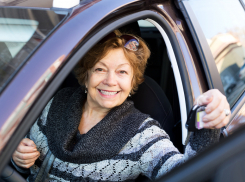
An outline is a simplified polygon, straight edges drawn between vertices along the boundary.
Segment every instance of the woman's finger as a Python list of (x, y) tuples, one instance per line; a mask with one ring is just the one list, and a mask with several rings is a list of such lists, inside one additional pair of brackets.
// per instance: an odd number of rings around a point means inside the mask
[(21, 145), (22, 144), (26, 146), (29, 146), (36, 147), (35, 143), (31, 140), (29, 138), (25, 138), (21, 141)]
[(222, 128), (223, 127), (227, 125), (229, 121), (229, 116), (226, 116), (224, 120), (215, 126), (213, 127), (216, 129)]
[[(204, 123), (207, 123), (215, 120), (221, 116), (221, 115), (225, 116), (224, 112), (224, 108), (226, 104), (226, 101), (223, 99), (222, 98), (219, 104), (212, 112), (208, 113), (206, 113), (206, 115), (202, 118)], [(215, 123), (215, 125), (217, 124), (219, 123)]]
[[(212, 90), (208, 93), (213, 95), (213, 99), (212, 102), (210, 102), (207, 106), (205, 110), (206, 113), (208, 114), (215, 110), (219, 105), (221, 101), (227, 102), (226, 97), (222, 94), (216, 89)], [(222, 112), (221, 109), (220, 112)]]
[(37, 151), (37, 148), (28, 146), (19, 145), (17, 149), (16, 150), (21, 153), (32, 153)]
[(203, 94), (199, 96), (198, 97), (195, 102), (195, 104), (202, 106), (200, 105), (206, 105), (212, 101), (213, 97), (211, 95), (205, 94)]
[(12, 157), (17, 166), (25, 168), (29, 168), (30, 167), (34, 164), (36, 160), (40, 155), (40, 153), (38, 151), (33, 153), (23, 153), (25, 154), (20, 153), (17, 151), (15, 151)]
[(23, 139), (19, 145), (16, 150), (21, 153), (30, 153), (38, 151), (37, 150), (36, 146), (30, 143), (32, 143), (33, 142), (34, 143), (33, 141), (28, 143), (32, 145), (27, 145), (24, 141), (23, 143)]
[(213, 129), (220, 125), (222, 126), (219, 128), (223, 127), (225, 122), (224, 121), (226, 118), (224, 111), (223, 113), (221, 113), (218, 117), (213, 120), (211, 120), (208, 122), (204, 123), (204, 128), (211, 129)]
[(24, 168), (28, 168), (27, 169), (31, 167), (33, 164), (34, 166), (35, 161), (32, 162), (28, 164), (24, 164), (17, 162), (15, 162), (17, 166)]
[(36, 157), (31, 159), (25, 160), (24, 160), (17, 158), (15, 162), (17, 162), (19, 164), (23, 165), (27, 165), (36, 161), (36, 159), (41, 155), (37, 155)]
[(30, 153), (21, 153), (17, 151), (15, 151), (13, 155), (14, 157), (19, 159), (22, 160), (27, 160), (32, 159), (41, 154), (38, 152), (38, 151)]
[(216, 89), (211, 89), (213, 90), (210, 90), (206, 92), (199, 96), (196, 100), (196, 104), (201, 105), (207, 105), (206, 109), (205, 110), (205, 111), (207, 114), (212, 112), (212, 111), (216, 109), (221, 101), (222, 100), (226, 100), (226, 98), (223, 94), (222, 95), (220, 91)]

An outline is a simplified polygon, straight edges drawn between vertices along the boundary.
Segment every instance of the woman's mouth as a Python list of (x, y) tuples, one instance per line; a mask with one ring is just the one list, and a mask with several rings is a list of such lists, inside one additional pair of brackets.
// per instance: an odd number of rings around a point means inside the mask
[(109, 96), (114, 96), (120, 92), (121, 91), (109, 91), (98, 89), (99, 93), (104, 96), (108, 96), (111, 97)]

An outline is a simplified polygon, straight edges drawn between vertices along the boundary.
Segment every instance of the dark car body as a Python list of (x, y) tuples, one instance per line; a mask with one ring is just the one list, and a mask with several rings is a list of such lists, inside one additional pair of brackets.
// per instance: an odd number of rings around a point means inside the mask
[[(0, 103), (0, 173), (8, 163), (13, 152), (49, 100), (54, 94), (81, 58), (90, 48), (107, 34), (112, 31), (123, 26), (141, 19), (148, 20), (156, 26), (161, 33), (166, 45), (169, 59), (172, 65), (178, 96), (177, 100), (180, 108), (179, 114), (181, 119), (182, 131), (182, 141), (184, 141), (186, 136), (184, 129), (185, 120), (196, 98), (202, 93), (210, 89), (216, 88), (225, 94), (221, 79), (223, 73), (225, 75), (226, 71), (219, 73), (216, 64), (216, 58), (225, 51), (229, 48), (228, 45), (218, 52), (216, 57), (210, 48), (201, 28), (194, 12), (188, 1), (156, 0), (83, 0), (77, 6), (66, 9), (52, 7), (52, 1), (11, 1), (0, 2), (0, 8), (5, 9), (7, 13), (12, 9), (16, 9), (33, 11), (37, 10), (57, 12), (61, 12), (62, 16), (60, 20), (37, 46), (31, 52), (18, 67), (14, 73), (7, 80), (1, 90)], [(231, 110), (231, 119), (229, 123), (222, 133), (226, 137), (234, 133), (236, 129), (244, 124), (245, 110), (245, 97), (244, 89), (237, 90), (239, 83), (232, 87), (235, 92), (239, 92), (230, 100)], [(236, 43), (233, 42), (228, 44), (231, 46)], [(233, 96), (233, 91), (228, 93)], [(243, 3), (238, 1), (242, 7)]]

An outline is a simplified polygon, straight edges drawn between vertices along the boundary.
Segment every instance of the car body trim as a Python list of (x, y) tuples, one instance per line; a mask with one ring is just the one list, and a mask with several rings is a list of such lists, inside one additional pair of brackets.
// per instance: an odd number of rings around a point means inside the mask
[(182, 81), (179, 70), (176, 58), (170, 41), (165, 31), (164, 30), (158, 23), (151, 19), (146, 19), (146, 21), (148, 21), (154, 25), (156, 26), (156, 27), (160, 32), (166, 44), (170, 61), (172, 65), (172, 67), (174, 74), (175, 79), (178, 93), (180, 99), (179, 100), (181, 115), (182, 137), (182, 144), (184, 145), (187, 135), (187, 130), (185, 126), (185, 125), (187, 118), (186, 104)]
[(243, 125), (244, 125), (245, 121), (244, 122), (245, 112), (245, 105), (244, 107), (245, 99), (245, 93), (243, 93), (241, 97), (238, 99), (236, 103), (231, 110), (231, 114), (230, 121), (226, 126), (224, 130), (222, 131), (223, 135), (223, 136), (227, 137), (234, 133), (237, 129)]

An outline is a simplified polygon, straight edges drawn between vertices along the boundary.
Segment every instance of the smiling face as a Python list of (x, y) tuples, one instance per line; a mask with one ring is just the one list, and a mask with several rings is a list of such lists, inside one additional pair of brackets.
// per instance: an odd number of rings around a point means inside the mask
[(87, 97), (87, 102), (89, 106), (93, 108), (106, 109), (110, 109), (116, 106), (120, 105), (125, 101), (129, 94), (132, 88), (133, 70), (129, 62), (126, 58), (122, 49), (118, 48), (119, 49), (113, 49), (109, 51), (107, 55), (94, 65), (95, 66), (88, 71), (88, 79), (85, 84), (88, 90)]

